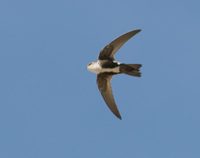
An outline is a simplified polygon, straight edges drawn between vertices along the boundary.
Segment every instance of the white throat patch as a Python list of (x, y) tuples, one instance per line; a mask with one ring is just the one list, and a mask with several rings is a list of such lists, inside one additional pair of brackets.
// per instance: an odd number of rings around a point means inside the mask
[(88, 65), (87, 68), (90, 72), (92, 72), (96, 74), (99, 74), (101, 72), (101, 68), (102, 69), (100, 64), (98, 60), (97, 62), (93, 62)]

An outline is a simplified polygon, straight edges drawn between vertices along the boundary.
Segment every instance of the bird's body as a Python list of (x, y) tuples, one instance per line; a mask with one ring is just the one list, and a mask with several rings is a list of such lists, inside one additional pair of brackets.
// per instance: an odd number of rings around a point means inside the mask
[(96, 62), (92, 62), (91, 65), (88, 65), (88, 70), (96, 74), (105, 73), (111, 73), (115, 74), (116, 72), (116, 74), (120, 72), (119, 66), (120, 68), (120, 63), (116, 61), (112, 61), (102, 60), (97, 60)]
[(114, 55), (121, 46), (133, 36), (139, 32), (141, 31), (139, 30), (135, 30), (127, 33), (119, 37), (103, 48), (99, 55), (98, 61), (88, 64), (87, 69), (92, 72), (96, 74), (97, 74), (97, 81), (98, 87), (106, 103), (112, 112), (121, 120), (121, 116), (119, 112), (113, 96), (110, 81), (113, 75), (119, 74), (124, 73), (122, 74), (127, 74), (133, 76), (140, 77), (141, 75), (139, 69), (141, 66), (141, 64), (124, 64), (119, 62), (114, 59)]

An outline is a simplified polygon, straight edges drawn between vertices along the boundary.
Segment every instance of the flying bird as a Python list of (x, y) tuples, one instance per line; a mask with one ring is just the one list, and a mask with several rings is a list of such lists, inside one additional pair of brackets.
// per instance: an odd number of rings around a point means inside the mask
[(111, 82), (112, 76), (118, 74), (126, 74), (131, 76), (140, 77), (141, 75), (139, 68), (143, 65), (139, 64), (127, 64), (121, 63), (115, 60), (114, 56), (115, 54), (120, 48), (126, 42), (132, 37), (141, 31), (140, 29), (137, 29), (124, 34), (120, 36), (107, 45), (101, 50), (97, 61), (89, 63), (87, 66), (87, 69), (92, 72), (96, 74), (97, 74), (97, 82), (98, 88), (105, 102), (114, 115), (120, 119), (121, 119), (121, 116), (114, 99), (112, 91)]

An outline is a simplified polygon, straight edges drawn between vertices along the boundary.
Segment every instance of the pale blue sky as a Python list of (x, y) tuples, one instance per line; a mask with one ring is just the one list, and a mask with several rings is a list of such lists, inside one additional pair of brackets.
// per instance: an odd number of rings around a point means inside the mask
[[(89, 0), (80, 1), (76, 0), (36, 0), (32, 1), (20, 0), (0, 0), (0, 158), (7, 158), (84, 158), (134, 158), (200, 158), (200, 71), (200, 17), (200, 2), (196, 0), (186, 0), (178, 1), (170, 0), (166, 1), (154, 0), (150, 1), (144, 0), (103, 0), (99, 1)], [(115, 76), (112, 81), (114, 95), (123, 119), (119, 120), (112, 114), (106, 106), (97, 89), (95, 75), (87, 71), (86, 66), (89, 62), (96, 60), (100, 49), (109, 42), (120, 35), (136, 28), (143, 30), (124, 45), (116, 56), (117, 60), (128, 63), (142, 63), (142, 78), (135, 78), (123, 75)]]

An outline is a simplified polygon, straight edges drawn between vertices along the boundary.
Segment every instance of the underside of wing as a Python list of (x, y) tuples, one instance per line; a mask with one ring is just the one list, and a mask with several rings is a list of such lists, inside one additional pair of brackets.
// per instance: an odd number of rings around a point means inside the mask
[(99, 58), (100, 60), (109, 59), (114, 60), (114, 56), (116, 52), (120, 49), (120, 47), (132, 37), (136, 34), (142, 30), (138, 29), (136, 30), (134, 30), (122, 35), (111, 42), (111, 43), (104, 47), (100, 53)]
[(102, 96), (109, 108), (113, 113), (116, 116), (120, 119), (121, 119), (121, 116), (119, 112), (113, 96), (110, 81), (112, 77), (112, 75), (104, 73), (100, 74), (98, 74), (97, 77), (97, 82), (99, 90), (100, 91)]

